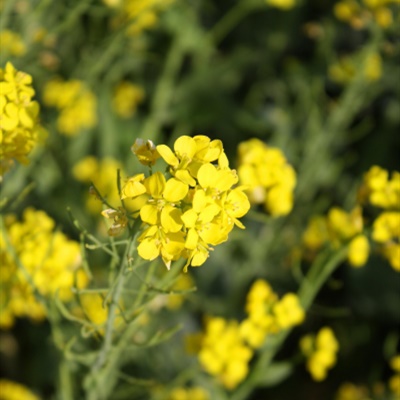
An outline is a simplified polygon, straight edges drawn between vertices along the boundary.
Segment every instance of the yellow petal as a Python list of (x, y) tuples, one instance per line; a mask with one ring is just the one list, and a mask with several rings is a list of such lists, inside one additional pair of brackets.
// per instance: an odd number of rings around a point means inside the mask
[(217, 174), (217, 170), (215, 166), (209, 163), (208, 163), (201, 166), (198, 172), (197, 177), (199, 183), (203, 188), (214, 187), (215, 182), (215, 178)]
[(151, 205), (147, 204), (148, 205), (143, 206), (140, 211), (140, 216), (143, 222), (147, 223), (150, 225), (156, 225), (158, 222), (158, 210), (156, 206)]
[(167, 164), (172, 165), (170, 166), (177, 167), (179, 163), (179, 162), (178, 158), (177, 158), (169, 147), (165, 145), (158, 145), (156, 148), (158, 152)]
[(144, 185), (146, 188), (148, 193), (151, 195), (155, 198), (161, 198), (163, 192), (165, 187), (166, 180), (164, 176), (161, 172), (157, 172), (152, 175), (144, 180)]
[(145, 239), (139, 244), (138, 249), (138, 253), (143, 259), (148, 260), (152, 260), (158, 257), (160, 253), (159, 249), (156, 245), (154, 240), (150, 239)]
[(187, 234), (185, 245), (185, 247), (191, 250), (195, 249), (197, 246), (198, 241), (199, 237), (195, 229), (192, 228), (191, 230), (190, 228)]
[(165, 188), (163, 194), (163, 196), (167, 201), (172, 202), (177, 202), (183, 199), (187, 194), (189, 189), (188, 185), (180, 181), (175, 178), (170, 178), (166, 183)]
[(167, 205), (162, 209), (161, 214), (161, 224), (165, 232), (178, 232), (181, 228), (183, 226), (181, 216), (182, 214), (180, 210), (170, 205)]
[(192, 159), (196, 152), (197, 148), (195, 140), (191, 137), (187, 136), (184, 135), (177, 139), (174, 144), (174, 149), (176, 153), (181, 159), (185, 157), (189, 159)]

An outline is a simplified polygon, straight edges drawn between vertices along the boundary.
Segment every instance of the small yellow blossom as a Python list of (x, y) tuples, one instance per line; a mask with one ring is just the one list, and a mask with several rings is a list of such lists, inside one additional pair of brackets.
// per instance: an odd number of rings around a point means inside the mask
[(12, 64), (8, 62), (4, 70), (0, 68), (0, 158), (0, 180), (3, 175), (12, 165), (14, 159), (23, 164), (29, 164), (28, 156), (35, 146), (42, 141), (46, 136), (46, 132), (39, 122), (39, 107), (38, 102), (31, 100), (35, 93), (32, 87), (32, 77), (24, 72), (16, 70)]
[(365, 387), (356, 385), (352, 383), (347, 382), (342, 384), (341, 385), (338, 390), (336, 395), (335, 400), (372, 400), (370, 396), (369, 397), (368, 389)]
[(16, 57), (24, 55), (26, 52), (26, 47), (21, 37), (18, 33), (13, 32), (9, 30), (0, 31), (0, 44), (1, 42), (0, 54), (3, 58), (6, 55), (16, 56)]
[(0, 379), (0, 400), (39, 400), (41, 399), (30, 390), (26, 387), (21, 384), (5, 379)]
[(294, 0), (266, 0), (267, 4), (274, 7), (284, 10), (288, 10), (292, 8), (296, 5), (296, 1)]
[(68, 301), (72, 299), (73, 295), (71, 288), (75, 286), (84, 287), (87, 283), (87, 278), (81, 267), (80, 243), (70, 240), (61, 231), (54, 231), (55, 223), (45, 212), (30, 208), (25, 210), (22, 222), (17, 221), (15, 217), (11, 215), (6, 217), (6, 230), (3, 234), (8, 236), (17, 256), (25, 271), (21, 269), (7, 247), (3, 236), (0, 242), (0, 283), (2, 288), (1, 292), (0, 325), (7, 328), (13, 325), (15, 317), (29, 317), (34, 320), (39, 320), (45, 318), (45, 310), (42, 304), (35, 297), (34, 288), (43, 296), (53, 296), (57, 294), (62, 301)]
[(70, 136), (77, 135), (81, 130), (93, 128), (97, 122), (97, 101), (94, 95), (85, 85), (82, 81), (76, 80), (64, 81), (60, 79), (53, 79), (46, 84), (43, 96), (44, 104), (51, 107), (56, 107), (60, 112), (57, 121), (57, 127), (60, 133)]
[(114, 110), (120, 117), (124, 118), (128, 118), (132, 116), (136, 113), (137, 106), (144, 100), (145, 93), (142, 87), (138, 86), (126, 81), (122, 81), (115, 89), (112, 101)]
[(160, 156), (154, 144), (151, 140), (145, 140), (138, 138), (135, 142), (131, 148), (132, 151), (136, 156), (141, 164), (148, 166), (154, 165), (156, 161)]
[(348, 258), (349, 263), (354, 267), (360, 267), (364, 265), (367, 261), (369, 255), (370, 249), (369, 241), (365, 235), (359, 235), (352, 239), (349, 245)]
[(322, 327), (316, 335), (307, 335), (302, 338), (300, 342), (300, 347), (303, 353), (307, 358), (307, 368), (314, 380), (321, 381), (325, 379), (327, 375), (327, 371), (335, 365), (336, 361), (336, 355), (339, 349), (339, 345), (332, 329), (328, 327)]
[(392, 357), (390, 361), (390, 365), (394, 372), (394, 374), (389, 380), (389, 386), (390, 390), (396, 397), (400, 398), (400, 354), (396, 355), (397, 356)]
[(243, 342), (240, 335), (239, 324), (235, 321), (227, 321), (222, 318), (209, 318), (207, 322), (198, 357), (201, 365), (210, 374), (216, 376), (223, 385), (229, 389), (234, 389), (238, 384), (244, 380), (248, 373), (249, 369), (248, 364), (254, 352)]
[(209, 400), (210, 398), (209, 393), (202, 388), (200, 387), (193, 387), (189, 388), (176, 388), (171, 391), (167, 399), (168, 400)]
[(288, 293), (279, 300), (277, 295), (273, 291), (270, 285), (264, 280), (258, 279), (251, 287), (247, 297), (246, 306), (246, 310), (248, 317), (240, 324), (240, 333), (242, 338), (253, 348), (260, 348), (264, 342), (267, 335), (277, 333), (282, 330), (301, 324), (305, 317), (305, 313), (299, 302), (298, 297), (292, 293)]
[(279, 149), (266, 146), (264, 143), (257, 139), (252, 139), (248, 141), (240, 143), (238, 148), (239, 160), (238, 174), (240, 179), (240, 183), (246, 187), (246, 191), (251, 202), (257, 204), (264, 204), (265, 209), (273, 216), (279, 216), (288, 214), (291, 210), (293, 206), (293, 191), (296, 184), (296, 175), (294, 169), (287, 162), (283, 154)]

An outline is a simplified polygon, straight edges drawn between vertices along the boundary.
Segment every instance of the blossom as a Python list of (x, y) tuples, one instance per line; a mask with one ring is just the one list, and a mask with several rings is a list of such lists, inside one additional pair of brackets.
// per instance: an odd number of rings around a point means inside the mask
[(327, 327), (324, 327), (320, 329), (316, 335), (307, 335), (302, 338), (300, 342), (300, 349), (307, 358), (307, 368), (314, 380), (321, 381), (325, 379), (327, 375), (327, 371), (335, 365), (336, 361), (336, 357), (339, 347), (338, 342), (331, 328)]
[(28, 155), (38, 143), (42, 142), (46, 136), (46, 132), (39, 122), (39, 106), (37, 102), (32, 99), (35, 93), (32, 87), (32, 77), (24, 72), (16, 70), (12, 64), (8, 62), (4, 70), (0, 68), (0, 142), (1, 146), (0, 155), (0, 178), (12, 165), (14, 159), (23, 164), (29, 164)]
[(170, 392), (168, 397), (167, 400), (208, 400), (210, 399), (209, 394), (208, 392), (203, 389), (204, 388), (193, 386), (195, 387), (185, 388), (175, 388)]
[(245, 142), (240, 143), (238, 148), (239, 160), (238, 174), (240, 179), (240, 183), (247, 188), (246, 192), (251, 202), (257, 204), (264, 204), (265, 209), (273, 216), (279, 216), (288, 214), (291, 210), (293, 206), (293, 191), (296, 184), (296, 175), (294, 169), (287, 162), (283, 154), (279, 149), (267, 146), (258, 139), (252, 139)]
[(183, 258), (187, 260), (184, 270), (189, 266), (200, 266), (206, 261), (212, 248), (228, 239), (228, 235), (235, 225), (243, 229), (243, 225), (239, 220), (251, 207), (242, 187), (233, 187), (238, 181), (236, 171), (229, 168), (229, 164), (220, 140), (211, 140), (202, 134), (194, 137), (182, 136), (175, 141), (173, 150), (165, 145), (154, 146), (152, 142), (136, 141), (132, 149), (140, 162), (146, 165), (153, 165), (159, 156), (168, 164), (168, 173), (164, 174), (158, 171), (147, 177), (143, 173), (127, 178), (122, 188), (122, 199), (134, 200), (141, 196), (146, 200), (137, 215), (145, 225), (139, 238), (138, 253), (144, 259), (151, 260), (160, 256), (169, 269), (171, 262)]
[(280, 300), (267, 281), (259, 279), (253, 283), (248, 293), (246, 303), (246, 310), (248, 317), (240, 324), (240, 333), (242, 338), (253, 348), (258, 348), (262, 346), (267, 336), (300, 324), (304, 321), (305, 315), (304, 309), (300, 305), (298, 297), (293, 293), (287, 293)]
[(393, 357), (392, 357), (390, 361), (390, 365), (393, 371), (394, 371), (394, 375), (391, 376), (389, 380), (389, 387), (391, 391), (396, 397), (400, 395), (400, 354), (397, 355)]
[(72, 286), (84, 287), (87, 283), (87, 276), (81, 268), (80, 244), (69, 239), (61, 231), (54, 231), (55, 226), (54, 222), (45, 212), (29, 208), (24, 211), (23, 220), (19, 221), (12, 215), (6, 216), (6, 229), (3, 235), (7, 235), (24, 270), (19, 267), (13, 255), (7, 247), (4, 236), (0, 242), (0, 279), (1, 289), (0, 325), (7, 328), (13, 325), (15, 317), (28, 317), (34, 320), (42, 320), (47, 312), (35, 296), (34, 289), (43, 297), (51, 297), (57, 294), (62, 301), (69, 301), (73, 298)]
[(97, 122), (97, 101), (95, 96), (82, 81), (75, 80), (64, 81), (58, 78), (50, 81), (45, 85), (43, 97), (44, 103), (48, 106), (57, 108), (60, 112), (57, 121), (57, 127), (60, 133), (70, 136), (76, 136), (81, 130), (93, 128)]
[(16, 56), (16, 57), (24, 55), (26, 52), (26, 47), (20, 35), (17, 33), (10, 30), (2, 30), (0, 33), (1, 53), (2, 57), (4, 54), (8, 55)]
[(124, 118), (128, 118), (132, 116), (136, 113), (137, 106), (144, 100), (145, 93), (142, 87), (133, 84), (127, 81), (123, 81), (118, 84), (114, 90), (112, 101), (113, 109), (120, 117)]
[(33, 392), (23, 385), (16, 382), (5, 379), (0, 379), (0, 400), (40, 400), (40, 398), (36, 395)]
[(228, 389), (234, 389), (247, 376), (249, 369), (248, 364), (254, 352), (245, 344), (240, 335), (239, 324), (235, 321), (228, 321), (222, 318), (216, 317), (212, 317), (207, 320), (204, 335), (201, 342), (201, 347), (198, 356), (199, 361), (203, 368), (210, 374), (216, 376), (221, 383)]

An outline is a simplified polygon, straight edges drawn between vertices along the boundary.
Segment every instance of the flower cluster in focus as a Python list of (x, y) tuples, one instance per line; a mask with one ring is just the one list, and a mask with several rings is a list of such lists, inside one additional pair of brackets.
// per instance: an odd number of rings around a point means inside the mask
[[(236, 171), (229, 168), (229, 163), (220, 140), (211, 141), (208, 137), (199, 135), (194, 137), (183, 136), (175, 141), (173, 150), (165, 145), (154, 146), (152, 142), (139, 140), (132, 148), (141, 163), (148, 166), (153, 165), (160, 156), (168, 164), (168, 176), (158, 171), (147, 176), (143, 173), (128, 178), (122, 188), (122, 199), (135, 199), (144, 196), (146, 202), (140, 209), (138, 216), (145, 225), (143, 232), (139, 237), (138, 253), (144, 260), (152, 260), (160, 256), (168, 269), (172, 261), (182, 258), (187, 260), (185, 267), (202, 265), (207, 259), (213, 247), (227, 240), (230, 232), (235, 225), (244, 228), (239, 219), (251, 208), (243, 187), (233, 187), (238, 181)], [(121, 219), (116, 210), (106, 210), (105, 214)]]
[(293, 191), (296, 184), (296, 174), (292, 166), (287, 161), (281, 150), (269, 146), (257, 139), (253, 139), (240, 143), (238, 149), (239, 162), (238, 173), (240, 179), (240, 183), (246, 187), (246, 191), (251, 202), (257, 204), (263, 204), (267, 212), (274, 216), (279, 216), (288, 214), (292, 210), (293, 204)]
[(11, 63), (7, 63), (5, 69), (0, 69), (0, 143), (1, 147), (0, 154), (0, 180), (3, 175), (12, 165), (14, 159), (23, 164), (28, 164), (29, 161), (27, 157), (34, 147), (45, 138), (46, 132), (39, 122), (39, 104), (32, 99), (35, 93), (32, 87), (32, 77), (21, 71), (17, 71)]
[(57, 120), (57, 127), (60, 133), (70, 136), (77, 135), (81, 130), (93, 128), (97, 122), (97, 101), (95, 95), (85, 86), (84, 82), (77, 80), (72, 80), (64, 81), (61, 79), (53, 79), (47, 83), (44, 89), (43, 100), (47, 106), (58, 108), (59, 112)]
[(6, 228), (2, 235), (0, 243), (0, 327), (7, 328), (13, 326), (15, 317), (28, 317), (34, 320), (41, 320), (47, 315), (43, 305), (38, 299), (35, 292), (44, 297), (58, 295), (62, 301), (69, 301), (74, 297), (71, 289), (75, 286), (82, 287), (86, 286), (88, 280), (85, 273), (81, 268), (80, 244), (69, 239), (61, 231), (54, 231), (55, 223), (45, 212), (29, 208), (25, 210), (21, 223), (12, 215), (8, 215), (5, 220)]
[(316, 335), (307, 335), (302, 338), (300, 342), (300, 346), (302, 353), (307, 357), (307, 368), (314, 380), (321, 381), (325, 379), (327, 375), (327, 371), (335, 365), (336, 361), (336, 356), (339, 349), (339, 344), (331, 328), (327, 327), (322, 327)]

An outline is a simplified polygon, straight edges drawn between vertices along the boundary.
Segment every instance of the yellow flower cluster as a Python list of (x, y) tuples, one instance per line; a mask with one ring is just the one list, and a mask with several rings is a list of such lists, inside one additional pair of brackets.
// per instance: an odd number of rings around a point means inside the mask
[[(251, 206), (242, 187), (232, 188), (238, 181), (236, 171), (229, 168), (229, 163), (220, 140), (210, 140), (207, 136), (199, 135), (194, 137), (182, 136), (175, 141), (173, 150), (165, 145), (154, 146), (151, 142), (140, 141), (133, 146), (133, 151), (144, 165), (152, 165), (159, 156), (168, 164), (169, 178), (160, 172), (156, 172), (147, 177), (143, 173), (130, 177), (122, 187), (122, 199), (134, 199), (144, 195), (147, 203), (140, 208), (139, 218), (147, 225), (139, 238), (138, 254), (145, 260), (153, 260), (160, 255), (168, 269), (173, 260), (186, 259), (185, 271), (189, 265), (200, 266), (206, 261), (212, 248), (228, 239), (228, 235), (235, 225), (243, 229), (244, 227), (238, 219), (246, 214)], [(106, 209), (105, 213), (115, 211)]]
[(393, 23), (393, 13), (390, 7), (391, 4), (398, 4), (398, 0), (363, 0), (359, 2), (355, 0), (341, 0), (336, 3), (334, 7), (334, 14), (338, 19), (351, 25), (355, 29), (362, 29), (372, 21), (375, 21), (381, 28), (389, 28)]
[(296, 184), (296, 175), (292, 166), (288, 164), (286, 159), (282, 152), (277, 148), (269, 147), (261, 141), (257, 139), (253, 139), (240, 143), (238, 149), (239, 162), (238, 173), (241, 184), (246, 186), (248, 195), (251, 202), (257, 204), (264, 204), (265, 209), (273, 216), (279, 216), (288, 214), (292, 210), (293, 204), (293, 191)]
[(205, 333), (200, 340), (200, 350), (198, 355), (200, 363), (207, 372), (218, 377), (221, 383), (229, 389), (234, 389), (248, 374), (248, 365), (256, 349), (262, 346), (267, 336), (298, 325), (304, 321), (305, 313), (300, 304), (297, 296), (292, 293), (285, 294), (280, 300), (266, 281), (259, 279), (252, 286), (247, 296), (246, 309), (248, 317), (241, 322), (233, 320), (227, 321), (222, 318), (211, 318), (207, 320)]
[(379, 80), (382, 75), (382, 59), (379, 53), (371, 53), (362, 61), (358, 60), (357, 57), (343, 57), (336, 63), (330, 66), (328, 74), (333, 81), (342, 84), (348, 84), (356, 77), (360, 75), (368, 82), (373, 82)]
[(381, 208), (385, 210), (377, 217), (373, 223), (372, 239), (380, 245), (383, 254), (390, 264), (395, 270), (400, 272), (400, 172), (394, 171), (390, 180), (388, 171), (378, 166), (373, 166), (364, 176), (364, 183), (360, 190), (360, 197), (362, 202), (366, 200), (372, 205)]
[(304, 321), (305, 313), (299, 302), (297, 295), (290, 293), (285, 294), (280, 300), (267, 281), (259, 279), (252, 286), (248, 294), (246, 304), (246, 310), (248, 317), (240, 324), (240, 333), (242, 338), (253, 348), (258, 348), (262, 346), (268, 334), (275, 334), (282, 330), (288, 329), (292, 327), (300, 324)]
[(15, 317), (29, 317), (34, 320), (39, 320), (45, 318), (45, 310), (42, 304), (35, 297), (34, 288), (41, 296), (53, 296), (57, 294), (62, 301), (70, 301), (74, 295), (71, 290), (72, 286), (84, 287), (87, 282), (87, 278), (81, 267), (80, 243), (70, 240), (61, 231), (54, 231), (55, 223), (46, 213), (29, 208), (24, 211), (23, 222), (19, 222), (12, 214), (6, 217), (6, 228), (2, 235), (6, 235), (17, 257), (23, 268), (19, 265), (8, 247), (4, 236), (0, 239), (0, 281), (1, 287), (0, 327), (8, 328), (13, 325)]
[(399, 354), (395, 356), (390, 360), (390, 365), (394, 372), (394, 374), (389, 380), (389, 388), (392, 393), (397, 397), (395, 398), (400, 398), (400, 354)]
[(0, 379), (0, 400), (39, 400), (41, 399), (26, 387), (18, 383), (5, 379)]
[(362, 386), (358, 386), (354, 384), (349, 382), (344, 382), (339, 388), (336, 395), (335, 400), (371, 400), (371, 398), (368, 393), (368, 389), (367, 388)]
[(363, 233), (363, 224), (362, 211), (361, 207), (357, 206), (349, 213), (336, 206), (329, 211), (327, 217), (318, 216), (311, 219), (303, 235), (303, 243), (308, 250), (315, 252), (319, 250), (327, 241), (335, 247), (343, 243), (349, 243), (348, 254), (348, 261), (352, 267), (361, 267), (366, 263), (369, 255), (370, 249), (369, 241)]
[(44, 90), (43, 100), (46, 105), (52, 107), (56, 107), (60, 112), (57, 121), (57, 127), (60, 133), (70, 136), (77, 135), (81, 130), (93, 128), (97, 122), (97, 101), (95, 95), (85, 86), (84, 82), (77, 80), (64, 81), (61, 79), (54, 79), (46, 83)]
[(253, 355), (253, 350), (247, 346), (241, 336), (239, 323), (236, 321), (228, 321), (222, 318), (210, 318), (207, 322), (205, 332), (201, 342), (201, 348), (198, 355), (199, 361), (203, 368), (210, 374), (218, 377), (218, 379), (227, 389), (234, 389), (247, 376), (249, 368), (248, 367), (249, 362)]
[(104, 3), (110, 7), (119, 9), (120, 13), (114, 22), (116, 26), (127, 21), (129, 22), (126, 33), (130, 36), (136, 36), (144, 31), (153, 27), (158, 23), (158, 14), (165, 8), (171, 4), (174, 0), (103, 0)]
[(300, 349), (307, 358), (307, 368), (312, 377), (315, 381), (321, 381), (325, 379), (327, 375), (327, 371), (335, 365), (336, 361), (336, 355), (339, 349), (339, 344), (331, 328), (327, 327), (322, 327), (316, 335), (317, 336), (311, 334), (303, 337), (300, 342)]
[(167, 400), (209, 400), (210, 398), (208, 392), (203, 389), (200, 387), (193, 387), (189, 388), (176, 388), (171, 391), (169, 395)]
[(0, 33), (0, 44), (1, 42), (0, 54), (2, 57), (10, 55), (18, 57), (24, 55), (26, 52), (26, 47), (19, 34), (9, 30), (2, 30)]
[(294, 0), (266, 0), (267, 4), (273, 7), (275, 7), (284, 10), (288, 10), (294, 8), (296, 4), (296, 1)]
[(0, 176), (0, 180), (3, 175), (12, 165), (14, 159), (23, 164), (28, 164), (29, 161), (27, 157), (37, 143), (41, 141), (45, 138), (46, 132), (39, 123), (39, 104), (32, 99), (35, 93), (32, 87), (32, 77), (24, 72), (16, 70), (12, 64), (8, 62), (4, 70), (0, 68)]
[(115, 89), (112, 101), (113, 103), (113, 108), (118, 115), (123, 118), (128, 118), (132, 116), (136, 113), (137, 106), (143, 101), (145, 94), (144, 89), (139, 86), (126, 81), (122, 81)]
[[(93, 183), (99, 191), (107, 200), (110, 204), (119, 204), (120, 202), (117, 184), (117, 170), (122, 169), (122, 165), (117, 161), (111, 158), (105, 158), (100, 160), (93, 156), (87, 156), (74, 165), (72, 171), (73, 175), (78, 181), (86, 183)], [(102, 203), (97, 197), (88, 193), (86, 201), (86, 207), (92, 215), (98, 215), (102, 210)]]

